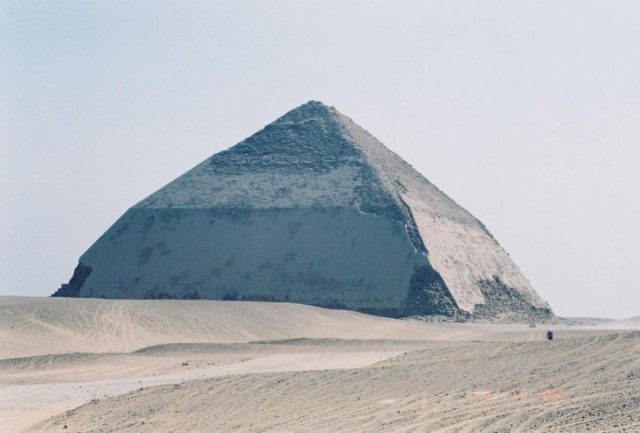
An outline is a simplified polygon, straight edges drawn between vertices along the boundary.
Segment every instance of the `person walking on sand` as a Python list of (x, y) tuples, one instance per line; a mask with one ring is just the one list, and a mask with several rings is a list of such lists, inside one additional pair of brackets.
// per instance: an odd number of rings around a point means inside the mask
[(549, 329), (546, 334), (547, 341), (548, 340), (550, 341), (553, 340), (553, 334), (552, 330)]

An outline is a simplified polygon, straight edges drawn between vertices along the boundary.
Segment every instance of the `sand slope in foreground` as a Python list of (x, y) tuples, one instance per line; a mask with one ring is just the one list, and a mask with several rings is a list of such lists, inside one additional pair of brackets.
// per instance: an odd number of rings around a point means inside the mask
[(570, 431), (640, 431), (640, 335), (638, 331), (555, 325), (557, 340), (544, 342), (545, 327), (532, 328), (516, 325), (444, 324), (397, 320), (291, 304), (201, 301), (113, 301), (82, 299), (0, 298), (0, 424), (3, 432), (163, 432), (180, 431), (357, 432)]
[(281, 432), (397, 432), (420, 431), (456, 432), (596, 432), (638, 431), (640, 427), (640, 358), (640, 333), (634, 332), (593, 337), (573, 338), (552, 342), (456, 343), (449, 347), (424, 348), (371, 365), (357, 368), (236, 375), (144, 389), (125, 395), (92, 402), (37, 426), (33, 431), (41, 432), (58, 431), (65, 425), (73, 432), (208, 432), (258, 431)]

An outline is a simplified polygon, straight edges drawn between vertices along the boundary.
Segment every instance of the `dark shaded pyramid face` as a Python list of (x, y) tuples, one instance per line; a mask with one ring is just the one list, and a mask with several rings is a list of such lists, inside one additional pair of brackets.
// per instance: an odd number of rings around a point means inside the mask
[(293, 110), (236, 146), (214, 155), (128, 210), (81, 258), (70, 282), (55, 293), (60, 296), (123, 298), (189, 298), (284, 301), (356, 310), (389, 316), (430, 315), (489, 317), (507, 315), (546, 317), (553, 313), (483, 225), (376, 139), (334, 108), (312, 101)]

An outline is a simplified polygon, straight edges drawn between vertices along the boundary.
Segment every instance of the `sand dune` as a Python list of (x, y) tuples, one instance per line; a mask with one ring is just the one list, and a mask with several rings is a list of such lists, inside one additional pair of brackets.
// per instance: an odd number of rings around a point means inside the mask
[[(188, 301), (172, 300), (160, 301), (0, 297), (0, 343), (2, 358), (57, 353), (80, 352), (128, 352), (148, 346), (169, 343), (229, 343), (296, 338), (352, 338), (356, 339), (389, 338), (405, 340), (416, 339), (437, 339), (442, 338), (434, 328), (419, 323), (389, 319), (340, 310), (330, 310), (296, 304), (222, 301)], [(470, 330), (461, 326), (450, 333), (464, 337)]]
[(347, 311), (329, 310), (296, 304), (222, 301), (133, 301), (88, 299), (0, 297), (0, 343), (2, 358), (54, 353), (81, 352), (128, 352), (148, 346), (166, 343), (226, 343), (306, 337), (311, 338), (384, 338), (388, 336), (401, 339), (423, 338), (430, 330), (413, 323), (369, 316)]
[(0, 297), (0, 358), (4, 358), (75, 352), (129, 352), (148, 346), (170, 343), (239, 343), (263, 340), (276, 340), (297, 338), (378, 339), (442, 341), (484, 339), (512, 339), (516, 333), (519, 339), (540, 339), (540, 329), (531, 329), (524, 325), (515, 326), (426, 323), (414, 321), (390, 319), (341, 310), (331, 310), (297, 304), (229, 301), (153, 300), (117, 300), (56, 298)]
[(640, 427), (640, 331), (613, 329), (610, 322), (586, 326), (553, 325), (557, 338), (552, 342), (543, 341), (547, 324), (534, 329), (524, 325), (430, 323), (380, 318), (346, 311), (328, 310), (301, 305), (248, 302), (187, 301), (113, 301), (103, 300), (0, 297), (0, 423), (2, 432), (37, 431), (107, 432), (232, 431), (308, 432), (413, 431), (471, 432), (476, 431), (638, 431)]

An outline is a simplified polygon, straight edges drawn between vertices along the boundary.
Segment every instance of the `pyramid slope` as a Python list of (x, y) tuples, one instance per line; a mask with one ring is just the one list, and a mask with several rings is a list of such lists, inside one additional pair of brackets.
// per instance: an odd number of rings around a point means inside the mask
[(445, 194), (407, 163), (346, 116), (337, 113), (351, 140), (364, 151), (370, 164), (374, 167), (377, 175), (396, 200), (408, 206), (422, 241), (427, 247), (430, 262), (436, 271), (441, 275), (460, 307), (472, 313), (476, 304), (484, 304), (488, 302), (487, 297), (507, 295), (498, 293), (493, 293), (496, 285), (517, 288), (517, 293), (525, 298), (528, 303), (540, 308), (549, 308), (542, 298), (534, 291), (530, 283), (504, 250), (481, 222)]
[(126, 298), (180, 297), (275, 300), (354, 309), (383, 315), (431, 314), (491, 316), (515, 312), (522, 315), (548, 315), (552, 313), (509, 257), (479, 221), (466, 211), (375, 138), (332, 107), (313, 101), (294, 109), (239, 144), (213, 156), (132, 207), (83, 255), (71, 281), (57, 295), (121, 297)]

